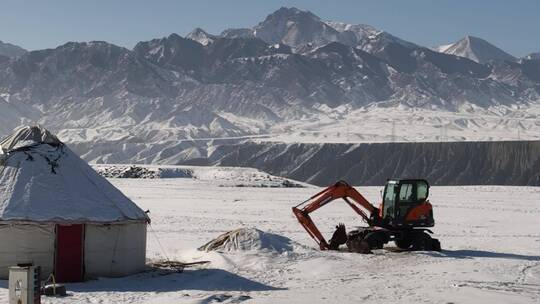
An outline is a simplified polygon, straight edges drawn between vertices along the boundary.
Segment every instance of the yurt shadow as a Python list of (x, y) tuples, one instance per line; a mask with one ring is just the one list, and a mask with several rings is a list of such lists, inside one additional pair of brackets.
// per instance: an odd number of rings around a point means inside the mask
[(77, 283), (67, 284), (68, 292), (172, 292), (184, 290), (215, 291), (263, 291), (284, 290), (283, 288), (279, 288), (264, 284), (221, 269), (197, 269), (195, 270), (186, 270), (181, 273), (166, 274), (166, 275), (154, 272), (149, 272), (122, 278), (107, 278), (81, 283)]

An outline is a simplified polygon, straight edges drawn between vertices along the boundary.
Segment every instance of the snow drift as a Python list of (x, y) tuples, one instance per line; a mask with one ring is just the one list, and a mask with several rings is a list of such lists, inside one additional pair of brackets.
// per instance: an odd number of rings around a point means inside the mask
[(284, 252), (293, 251), (293, 241), (286, 237), (280, 235), (262, 231), (255, 228), (241, 228), (224, 233), (213, 240), (198, 248), (200, 251), (248, 251), (252, 250), (274, 252), (282, 253)]

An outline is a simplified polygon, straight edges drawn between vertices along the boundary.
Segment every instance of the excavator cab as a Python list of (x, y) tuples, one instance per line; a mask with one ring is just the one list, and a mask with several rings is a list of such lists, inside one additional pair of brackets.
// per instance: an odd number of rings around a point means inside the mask
[(432, 207), (428, 200), (429, 190), (429, 185), (427, 181), (423, 179), (389, 179), (386, 184), (384, 190), (380, 216), (385, 225), (391, 227), (434, 227), (434, 221)]

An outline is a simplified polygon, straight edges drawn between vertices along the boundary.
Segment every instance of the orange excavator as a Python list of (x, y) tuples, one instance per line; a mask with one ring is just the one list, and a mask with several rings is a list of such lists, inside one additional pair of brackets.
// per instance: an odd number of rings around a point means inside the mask
[[(340, 181), (316, 194), (307, 200), (292, 208), (293, 212), (301, 224), (322, 250), (338, 250), (340, 245), (346, 244), (348, 251), (362, 253), (371, 253), (373, 249), (382, 249), (384, 245), (391, 241), (395, 243), (397, 247), (403, 250), (418, 250), (437, 251), (441, 250), (440, 242), (436, 239), (431, 237), (432, 232), (428, 227), (434, 227), (434, 221), (432, 205), (428, 202), (429, 184), (425, 179), (389, 179), (385, 185), (382, 202), (378, 208), (369, 203), (357, 190), (344, 181)], [(361, 227), (347, 233), (344, 224), (338, 225), (331, 239), (328, 243), (310, 217), (310, 213), (337, 199), (343, 199), (369, 226)]]

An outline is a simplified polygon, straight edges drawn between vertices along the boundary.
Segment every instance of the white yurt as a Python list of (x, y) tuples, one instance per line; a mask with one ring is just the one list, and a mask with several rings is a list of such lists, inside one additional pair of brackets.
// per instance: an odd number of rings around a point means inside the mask
[(132, 274), (143, 270), (145, 266), (146, 238), (146, 227), (149, 220), (145, 212), (104, 178), (98, 175), (91, 167), (48, 131), (38, 126), (27, 126), (19, 129), (13, 134), (0, 142), (0, 279), (6, 279), (8, 275), (8, 267), (23, 263), (30, 263), (41, 266), (43, 277), (53, 272), (58, 282), (75, 282), (90, 278), (104, 276), (122, 276)]

